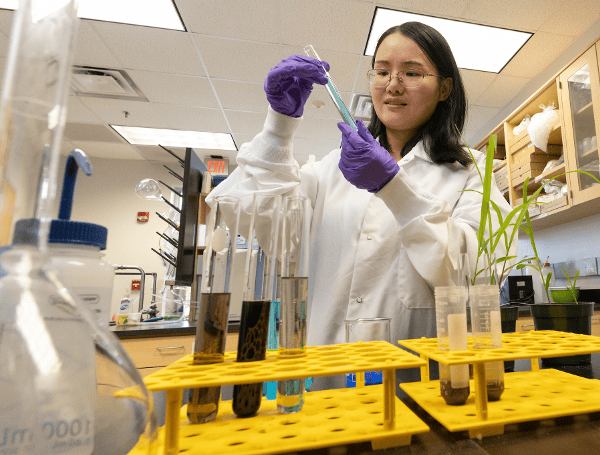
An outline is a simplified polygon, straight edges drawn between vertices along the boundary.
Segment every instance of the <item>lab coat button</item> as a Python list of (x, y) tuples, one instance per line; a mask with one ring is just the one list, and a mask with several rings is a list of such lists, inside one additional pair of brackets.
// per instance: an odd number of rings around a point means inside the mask
[(357, 297), (356, 299), (357, 303), (362, 303), (363, 300), (362, 297)]
[(367, 235), (367, 240), (372, 240), (373, 238), (373, 236), (371, 235)]

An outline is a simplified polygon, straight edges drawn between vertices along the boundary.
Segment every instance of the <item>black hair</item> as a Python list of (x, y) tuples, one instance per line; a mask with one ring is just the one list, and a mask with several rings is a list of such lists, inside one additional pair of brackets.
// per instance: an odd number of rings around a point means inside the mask
[[(466, 117), (467, 103), (464, 87), (461, 76), (452, 52), (445, 38), (434, 28), (419, 22), (408, 22), (392, 27), (385, 31), (378, 40), (372, 61), (373, 68), (378, 49), (385, 38), (394, 33), (398, 33), (414, 41), (435, 66), (440, 76), (453, 79), (452, 89), (447, 99), (438, 103), (437, 107), (429, 120), (418, 128), (416, 135), (406, 143), (401, 152), (401, 156), (406, 156), (419, 141), (423, 140), (424, 150), (433, 162), (438, 164), (458, 162), (467, 167), (473, 162), (470, 155), (465, 148), (461, 135)], [(391, 148), (387, 137), (385, 125), (380, 121), (373, 107), (370, 121), (369, 130), (375, 138), (379, 137), (380, 144), (391, 152)]]

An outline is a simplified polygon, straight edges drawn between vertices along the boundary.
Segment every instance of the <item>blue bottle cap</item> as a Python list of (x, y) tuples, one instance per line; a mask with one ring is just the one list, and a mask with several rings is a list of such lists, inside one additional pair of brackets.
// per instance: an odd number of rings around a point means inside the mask
[[(91, 223), (53, 219), (51, 224), (48, 242), (53, 243), (80, 245), (99, 247), (102, 251), (106, 249), (107, 235), (108, 229), (103, 226)], [(37, 244), (37, 234), (39, 227), (39, 219), (30, 218), (20, 220), (16, 223), (13, 244)]]

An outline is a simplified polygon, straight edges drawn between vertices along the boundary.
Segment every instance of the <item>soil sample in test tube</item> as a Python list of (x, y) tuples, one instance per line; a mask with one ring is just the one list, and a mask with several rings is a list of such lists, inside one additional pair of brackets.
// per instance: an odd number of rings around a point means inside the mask
[[(270, 308), (271, 300), (264, 300), (262, 301), (244, 301), (242, 304), (242, 311), (238, 343), (237, 362), (248, 362), (264, 360), (266, 356)], [(260, 407), (262, 394), (263, 383), (234, 385), (232, 406), (234, 413), (239, 417), (249, 417), (255, 414)]]
[[(437, 328), (438, 351), (454, 351), (467, 349), (467, 323), (466, 310), (467, 290), (465, 286), (435, 287), (436, 320)], [(448, 366), (440, 364), (439, 374), (440, 378), (440, 393), (448, 405), (461, 405), (465, 403), (470, 393), (469, 376), (469, 368), (468, 364)]]

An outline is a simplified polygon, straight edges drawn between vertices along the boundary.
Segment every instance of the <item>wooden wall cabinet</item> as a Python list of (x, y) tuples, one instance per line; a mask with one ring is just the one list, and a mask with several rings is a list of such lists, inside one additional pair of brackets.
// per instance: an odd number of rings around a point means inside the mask
[[(567, 170), (573, 170), (578, 169), (589, 173), (596, 178), (600, 178), (600, 164), (597, 141), (600, 130), (600, 79), (598, 69), (598, 49), (600, 45), (596, 43), (560, 74), (559, 79), (562, 109), (565, 132), (565, 141), (567, 145)], [(567, 176), (572, 194), (573, 204), (580, 204), (600, 197), (600, 185), (588, 175), (580, 173), (572, 173)]]
[[(173, 336), (162, 336), (130, 338), (121, 338), (120, 341), (143, 378), (144, 377), (169, 365), (184, 356), (192, 353), (195, 339), (195, 335), (177, 335)], [(235, 332), (227, 333), (225, 351), (236, 351), (238, 342), (239, 333)]]
[[(600, 131), (600, 77), (599, 73), (600, 41), (592, 46), (535, 93), (503, 122), (489, 134), (498, 134), (498, 144), (505, 150), (508, 173), (509, 188), (506, 196), (513, 208), (522, 203), (524, 194), (524, 179), (529, 176), (527, 195), (531, 196), (542, 184), (542, 180), (553, 178), (567, 185), (566, 194), (550, 202), (532, 207), (530, 212), (533, 229), (540, 229), (568, 222), (600, 212), (600, 185), (588, 175), (570, 171), (582, 170), (600, 179), (600, 158), (597, 141)], [(516, 136), (514, 130), (526, 116), (532, 116), (541, 111), (540, 105), (548, 106), (552, 104), (558, 108), (560, 118), (550, 133), (547, 153), (532, 146), (527, 129)], [(564, 162), (551, 170), (544, 172), (545, 165), (552, 159), (559, 159)], [(487, 138), (475, 147), (485, 153)]]

